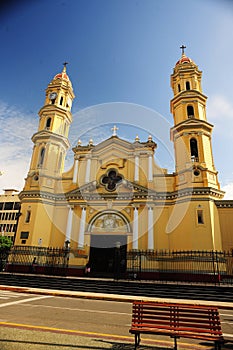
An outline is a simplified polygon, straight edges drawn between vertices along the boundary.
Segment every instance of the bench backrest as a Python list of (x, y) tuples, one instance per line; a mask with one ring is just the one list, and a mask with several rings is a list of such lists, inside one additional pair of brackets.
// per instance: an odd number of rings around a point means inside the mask
[(220, 320), (218, 309), (217, 307), (207, 306), (203, 306), (180, 304), (176, 304), (151, 302), (135, 301), (133, 303), (132, 324), (132, 328), (151, 329), (161, 329), (169, 331), (180, 332), (184, 334), (190, 332), (193, 334), (207, 334), (213, 336), (222, 336)]

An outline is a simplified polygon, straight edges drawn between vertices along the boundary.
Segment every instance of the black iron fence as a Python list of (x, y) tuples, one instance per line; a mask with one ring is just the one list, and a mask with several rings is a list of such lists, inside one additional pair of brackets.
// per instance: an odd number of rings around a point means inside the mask
[(35, 272), (40, 273), (61, 275), (65, 274), (69, 264), (69, 257), (70, 251), (69, 247), (59, 248), (42, 247), (38, 247), (32, 246), (33, 247), (25, 246), (13, 246), (10, 251), (8, 256), (6, 270), (10, 272), (12, 271), (19, 272)]
[[(173, 281), (190, 281), (214, 283), (233, 283), (233, 251), (166, 251), (144, 250), (132, 250), (127, 252), (126, 257), (126, 263), (124, 263), (124, 269), (119, 268), (117, 278), (122, 278), (144, 280)], [(72, 252), (68, 246), (61, 248), (30, 247), (26, 246), (15, 246), (11, 248), (7, 261), (6, 270), (10, 272), (26, 272), (41, 273), (57, 275), (68, 275), (72, 274), (78, 276), (83, 275), (85, 266), (69, 267), (69, 257)], [(76, 257), (86, 258), (82, 260), (84, 264), (88, 257), (79, 252)], [(120, 265), (122, 257), (119, 256), (117, 261)]]
[(0, 248), (0, 271), (4, 270), (6, 265), (7, 260), (9, 252), (10, 249), (8, 248)]
[(233, 283), (233, 251), (174, 251), (132, 250), (127, 253), (127, 273), (130, 278), (135, 279), (165, 280), (170, 281), (195, 281), (200, 282), (229, 283)]

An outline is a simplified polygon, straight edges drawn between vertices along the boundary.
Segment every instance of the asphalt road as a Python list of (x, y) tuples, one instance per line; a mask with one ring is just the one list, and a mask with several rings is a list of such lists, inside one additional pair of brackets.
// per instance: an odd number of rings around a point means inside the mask
[[(25, 350), (29, 349), (37, 350), (90, 349), (94, 350), (101, 349), (133, 349), (133, 338), (128, 332), (131, 321), (131, 303), (100, 300), (94, 300), (65, 297), (59, 297), (51, 295), (41, 295), (25, 293), (18, 293), (5, 290), (0, 290), (0, 350)], [(150, 336), (142, 337), (143, 340), (142, 345), (139, 349), (171, 349), (173, 341), (166, 337)], [(220, 309), (223, 333), (233, 335), (233, 309), (229, 310)], [(179, 339), (179, 349), (198, 349), (212, 349), (213, 347), (211, 343)], [(226, 344), (222, 349), (233, 349), (233, 344)]]

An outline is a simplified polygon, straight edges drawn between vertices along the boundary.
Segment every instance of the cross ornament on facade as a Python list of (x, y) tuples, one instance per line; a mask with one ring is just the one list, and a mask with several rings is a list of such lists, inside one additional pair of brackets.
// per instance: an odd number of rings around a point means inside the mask
[(183, 44), (182, 46), (180, 46), (181, 51), (182, 49), (182, 55), (185, 55), (184, 51), (186, 48), (185, 44), (184, 46)]
[(110, 129), (113, 131), (112, 136), (117, 136), (117, 130), (120, 128), (116, 127), (116, 126), (115, 124), (113, 128)]

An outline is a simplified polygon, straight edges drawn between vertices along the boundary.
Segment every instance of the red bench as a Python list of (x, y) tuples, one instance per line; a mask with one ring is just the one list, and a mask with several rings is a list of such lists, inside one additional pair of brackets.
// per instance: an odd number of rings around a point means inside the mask
[(139, 301), (134, 301), (132, 307), (132, 324), (129, 332), (135, 335), (135, 350), (140, 343), (140, 334), (153, 334), (169, 336), (174, 339), (174, 349), (177, 350), (177, 339), (181, 337), (211, 341), (215, 342), (215, 349), (221, 349), (221, 344), (225, 343), (222, 333), (219, 314), (218, 307), (190, 305), (174, 303), (163, 303)]

